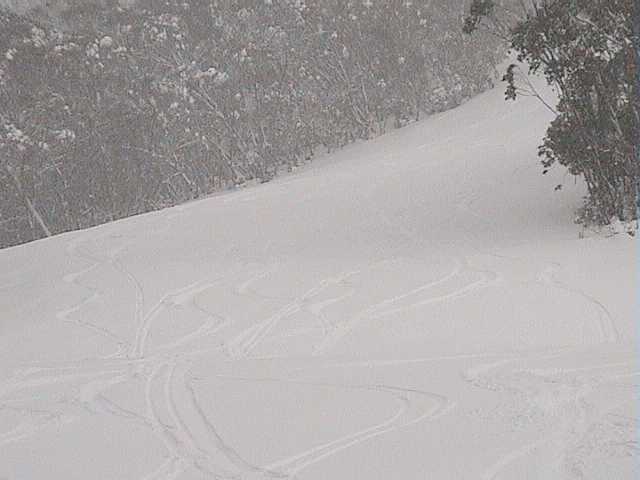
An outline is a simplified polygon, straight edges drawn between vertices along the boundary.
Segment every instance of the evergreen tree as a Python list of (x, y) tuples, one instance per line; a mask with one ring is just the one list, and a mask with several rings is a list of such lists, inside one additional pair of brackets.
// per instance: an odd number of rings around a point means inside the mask
[[(582, 222), (606, 224), (615, 218), (626, 221), (636, 218), (639, 165), (637, 158), (638, 130), (640, 123), (637, 80), (637, 36), (633, 31), (633, 20), (637, 13), (633, 0), (538, 0), (533, 2), (524, 17), (508, 29), (512, 49), (518, 53), (518, 60), (529, 63), (530, 73), (541, 72), (560, 94), (556, 115), (539, 150), (545, 171), (555, 163), (568, 167), (569, 172), (584, 179), (588, 188), (588, 196), (580, 217)], [(465, 31), (471, 32), (484, 23), (495, 31), (505, 32), (504, 26), (495, 19), (500, 15), (500, 8), (493, 0), (474, 0), (465, 23)], [(514, 72), (516, 67), (511, 65), (504, 76), (508, 83), (507, 98), (516, 99), (518, 92)]]

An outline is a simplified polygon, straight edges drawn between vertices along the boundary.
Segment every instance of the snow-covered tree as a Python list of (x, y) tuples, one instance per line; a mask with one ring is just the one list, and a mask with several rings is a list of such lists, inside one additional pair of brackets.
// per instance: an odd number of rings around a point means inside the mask
[[(518, 53), (518, 60), (528, 62), (532, 73), (541, 72), (559, 93), (559, 103), (555, 108), (557, 115), (548, 130), (540, 150), (545, 170), (557, 163), (568, 168), (570, 173), (581, 176), (585, 180), (589, 194), (581, 215), (581, 221), (605, 224), (616, 218), (624, 221), (635, 219), (639, 169), (637, 158), (638, 130), (640, 126), (640, 112), (637, 76), (637, 30), (634, 37), (633, 20), (635, 7), (633, 0), (537, 0), (531, 2), (523, 18), (508, 29), (512, 49)], [(468, 32), (484, 23), (490, 25), (495, 32), (505, 32), (504, 26), (495, 19), (501, 14), (500, 6), (491, 0), (474, 0), (465, 24)], [(519, 93), (515, 73), (516, 67), (511, 65), (504, 78), (508, 81), (507, 98), (515, 99)]]
[(426, 114), (454, 106), (490, 85), (492, 66), (498, 61), (500, 40), (488, 35), (472, 41), (459, 32), (463, 11), (446, 0), (387, 1), (339, 0), (282, 0), (275, 3), (255, 0), (59, 0), (51, 10), (35, 10), (24, 16), (0, 9), (0, 222), (0, 245), (18, 243), (49, 234), (89, 226), (178, 203), (251, 181), (268, 181), (282, 169), (291, 169), (311, 158), (319, 148), (333, 149), (383, 133), (390, 125), (401, 126)]

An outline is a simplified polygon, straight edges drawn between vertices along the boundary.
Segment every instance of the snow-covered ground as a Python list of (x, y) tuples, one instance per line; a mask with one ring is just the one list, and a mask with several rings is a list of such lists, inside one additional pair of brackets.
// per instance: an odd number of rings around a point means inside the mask
[[(293, 478), (301, 480), (548, 479), (632, 479), (639, 451), (635, 429), (638, 371), (635, 349), (636, 243), (629, 235), (585, 235), (571, 222), (584, 190), (559, 169), (542, 177), (536, 151), (551, 114), (533, 97), (505, 104), (501, 86), (455, 110), (320, 160), (303, 172), (264, 185), (0, 252), (0, 480), (254, 479)], [(562, 192), (552, 191), (559, 181), (566, 182)]]

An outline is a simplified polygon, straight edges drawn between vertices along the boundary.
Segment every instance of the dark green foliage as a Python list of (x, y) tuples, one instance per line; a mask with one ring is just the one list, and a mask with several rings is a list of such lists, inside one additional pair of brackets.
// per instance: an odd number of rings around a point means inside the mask
[[(532, 2), (532, 7), (521, 21), (511, 28), (511, 48), (518, 53), (518, 60), (529, 63), (530, 73), (542, 73), (549, 84), (555, 86), (559, 94), (557, 116), (551, 124), (539, 151), (545, 171), (555, 163), (565, 166), (571, 174), (581, 176), (587, 184), (589, 194), (581, 215), (581, 220), (587, 223), (608, 224), (613, 217), (626, 221), (636, 218), (636, 203), (639, 173), (637, 155), (639, 116), (636, 52), (633, 45), (638, 39), (633, 32), (634, 0), (545, 0)], [(506, 95), (508, 99), (515, 99), (518, 91), (512, 65), (504, 77), (508, 85)], [(472, 11), (477, 10), (483, 2), (473, 2)]]

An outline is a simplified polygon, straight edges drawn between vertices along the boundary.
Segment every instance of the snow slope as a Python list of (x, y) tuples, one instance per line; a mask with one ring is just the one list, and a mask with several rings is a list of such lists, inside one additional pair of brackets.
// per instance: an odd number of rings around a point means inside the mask
[[(631, 479), (639, 453), (635, 428), (638, 370), (634, 342), (636, 243), (626, 235), (589, 235), (582, 240), (572, 219), (583, 190), (559, 170), (542, 177), (535, 151), (551, 114), (532, 97), (506, 104), (500, 87), (456, 109), (365, 144), (349, 147), (302, 172), (264, 185), (91, 229), (0, 251), (0, 480), (164, 479), (478, 479)], [(567, 183), (560, 193), (552, 188), (563, 179)]]

